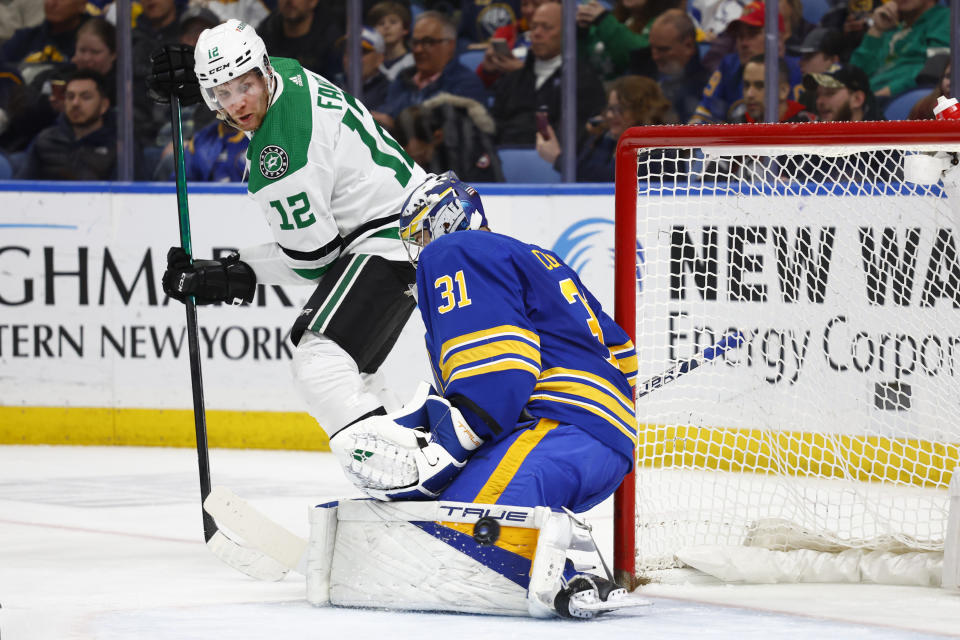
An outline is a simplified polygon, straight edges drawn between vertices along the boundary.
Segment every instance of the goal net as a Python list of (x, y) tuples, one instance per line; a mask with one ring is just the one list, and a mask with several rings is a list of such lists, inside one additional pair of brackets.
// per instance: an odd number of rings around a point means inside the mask
[[(950, 180), (960, 146), (960, 123), (932, 121), (648, 127), (631, 129), (621, 139), (617, 159), (616, 319), (636, 341), (640, 382), (670, 369), (675, 362), (700, 354), (726, 336), (742, 336), (743, 343), (695, 369), (663, 381), (636, 401), (639, 426), (636, 469), (617, 495), (615, 563), (621, 574), (651, 576), (660, 571), (691, 566), (727, 581), (862, 581), (934, 584), (943, 550), (948, 512), (947, 485), (960, 457), (960, 265), (956, 219), (960, 216), (960, 192)], [(911, 560), (926, 573), (903, 569), (904, 559)]]

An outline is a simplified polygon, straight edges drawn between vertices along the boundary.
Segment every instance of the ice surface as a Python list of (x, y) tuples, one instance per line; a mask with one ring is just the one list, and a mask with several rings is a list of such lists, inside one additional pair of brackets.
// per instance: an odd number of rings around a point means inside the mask
[[(456, 636), (458, 640), (557, 639), (668, 638), (923, 638), (960, 633), (960, 593), (929, 589), (857, 585), (722, 586), (658, 585), (644, 589), (654, 606), (615, 613), (590, 622), (312, 607), (305, 602), (303, 578), (292, 574), (280, 583), (257, 582), (222, 564), (203, 546), (195, 452), (188, 449), (0, 446), (0, 640), (286, 638), (426, 638)], [(213, 484), (228, 486), (263, 512), (306, 537), (308, 505), (356, 494), (329, 453), (211, 450)], [(588, 514), (602, 544), (608, 546), (612, 522), (609, 503)]]

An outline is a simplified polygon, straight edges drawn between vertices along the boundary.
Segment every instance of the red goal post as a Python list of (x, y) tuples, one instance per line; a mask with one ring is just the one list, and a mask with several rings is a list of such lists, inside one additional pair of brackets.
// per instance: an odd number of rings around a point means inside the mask
[[(638, 152), (644, 149), (660, 148), (671, 149), (724, 147), (733, 148), (768, 149), (770, 157), (789, 152), (790, 148), (829, 148), (841, 145), (900, 148), (960, 145), (960, 121), (922, 121), (717, 125), (635, 127), (627, 130), (620, 138), (616, 155), (615, 214), (615, 319), (637, 343), (637, 256)], [(614, 565), (618, 578), (636, 584), (636, 489), (632, 472), (616, 492), (614, 519)], [(638, 357), (643, 357), (638, 346)], [(638, 466), (645, 462), (638, 459)]]

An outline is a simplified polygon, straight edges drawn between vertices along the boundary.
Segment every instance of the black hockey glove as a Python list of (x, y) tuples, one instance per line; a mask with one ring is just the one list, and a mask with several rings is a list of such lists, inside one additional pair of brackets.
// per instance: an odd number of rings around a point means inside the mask
[(162, 286), (165, 294), (184, 303), (186, 296), (192, 295), (198, 305), (225, 302), (235, 305), (252, 302), (256, 287), (256, 275), (250, 266), (240, 260), (237, 252), (219, 260), (198, 260), (191, 264), (189, 255), (180, 247), (172, 247), (167, 254), (167, 267), (162, 279)]
[(150, 96), (154, 101), (166, 104), (170, 102), (172, 95), (178, 95), (182, 106), (198, 103), (201, 99), (200, 86), (194, 70), (194, 48), (188, 45), (178, 44), (167, 44), (151, 53), (151, 71), (146, 80)]

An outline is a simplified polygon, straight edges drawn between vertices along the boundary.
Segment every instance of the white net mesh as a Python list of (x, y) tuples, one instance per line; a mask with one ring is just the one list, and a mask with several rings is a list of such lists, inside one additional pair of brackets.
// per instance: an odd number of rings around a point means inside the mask
[(960, 267), (954, 221), (960, 202), (948, 198), (936, 174), (925, 184), (904, 181), (904, 159), (930, 147), (780, 150), (774, 155), (747, 153), (757, 149), (642, 149), (638, 154), (636, 339), (641, 381), (666, 369), (675, 360), (692, 356), (735, 330), (747, 340), (738, 348), (638, 400), (640, 431), (636, 480), (636, 551), (638, 572), (680, 566), (674, 555), (679, 548), (706, 544), (755, 545), (784, 550), (796, 547), (942, 550), (948, 505), (946, 487), (960, 456), (960, 392)]

